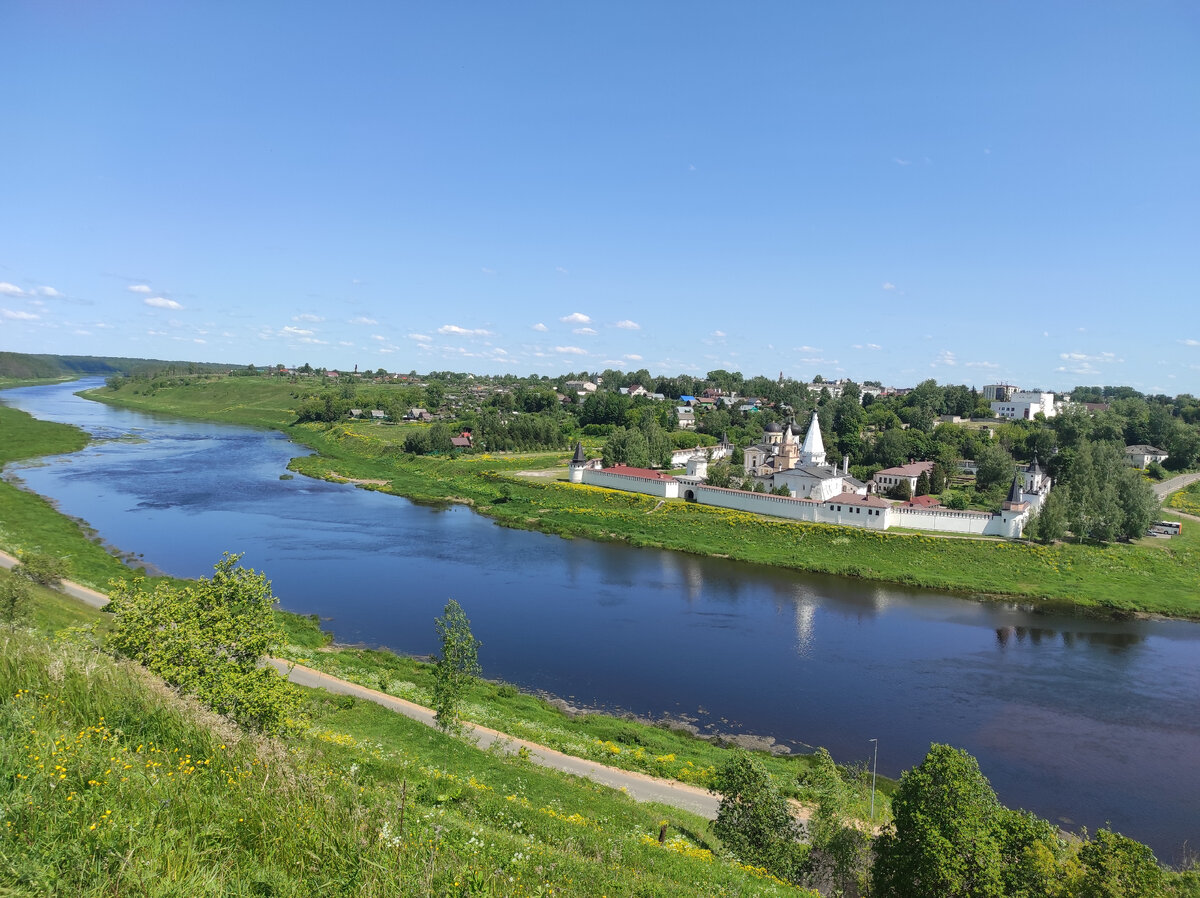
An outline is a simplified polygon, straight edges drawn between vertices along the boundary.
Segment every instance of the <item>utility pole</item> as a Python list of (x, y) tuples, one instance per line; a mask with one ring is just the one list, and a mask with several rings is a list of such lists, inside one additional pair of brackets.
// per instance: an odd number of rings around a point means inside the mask
[(874, 820), (875, 789), (877, 770), (878, 746), (878, 739), (874, 738), (869, 740), (874, 746), (874, 753), (871, 794), (870, 811), (870, 816), (872, 824)]

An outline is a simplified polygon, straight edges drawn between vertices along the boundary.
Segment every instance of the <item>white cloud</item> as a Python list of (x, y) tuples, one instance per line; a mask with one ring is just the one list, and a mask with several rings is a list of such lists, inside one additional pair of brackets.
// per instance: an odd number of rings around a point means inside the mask
[(292, 317), (292, 320), (296, 322), (306, 322), (315, 323), (324, 321), (324, 317), (309, 313), (303, 313)]
[(182, 310), (184, 307), (176, 301), (162, 297), (152, 297), (144, 300), (144, 304), (151, 307), (173, 310)]
[(722, 338), (726, 337), (726, 333), (720, 330), (716, 330), (710, 335), (718, 338)]
[(858, 350), (880, 351), (882, 348), (879, 344), (869, 343), (867, 344), (854, 344), (851, 348)]
[(633, 321), (628, 319), (617, 322), (615, 326), (618, 328), (630, 330), (640, 330), (640, 325)]
[(911, 164), (911, 161), (895, 157), (893, 161), (898, 165), (903, 166), (907, 166)]
[(548, 331), (548, 327), (543, 323), (540, 322), (533, 325), (531, 329), (540, 332), (544, 332)]
[(567, 269), (561, 266), (556, 266), (555, 271), (564, 275), (569, 273)]
[(43, 296), (54, 298), (62, 298), (63, 294), (51, 286), (43, 286), (38, 288), (38, 292)]
[(1059, 354), (1059, 358), (1065, 361), (1107, 363), (1124, 361), (1117, 357), (1115, 353), (1109, 352), (1102, 352), (1098, 354), (1089, 354), (1077, 352), (1064, 352)]
[(411, 333), (407, 335), (407, 338), (422, 343), (427, 343), (432, 342), (432, 337), (428, 335), (417, 333)]
[(286, 326), (279, 332), (283, 336), (293, 336), (297, 337), (312, 336), (314, 331), (310, 329), (303, 329), (290, 326)]
[(633, 361), (643, 361), (643, 356), (636, 354), (628, 354), (624, 356), (624, 360)]
[(349, 324), (362, 325), (377, 325), (378, 323), (376, 320), (368, 317), (360, 316), (349, 320)]
[(952, 367), (956, 365), (957, 361), (954, 353), (948, 350), (942, 350), (938, 355), (934, 362), (931, 363), (931, 366), (947, 366)]
[(73, 331), (73, 335), (87, 336), (91, 336), (93, 332), (83, 329), (77, 329)]
[(579, 335), (596, 335), (599, 333), (591, 327), (583, 327), (581, 328), (575, 328), (572, 332)]
[(1178, 341), (1182, 344), (1188, 346), (1200, 346), (1200, 340), (1199, 340), (1189, 338)]
[(814, 347), (807, 345), (802, 345), (802, 346), (794, 348), (793, 352), (794, 351), (809, 353), (819, 353), (823, 351), (819, 348)]
[(894, 284), (890, 282), (884, 282), (881, 289), (889, 291), (897, 289)]
[(973, 362), (965, 362), (963, 367), (971, 368), (994, 369), (999, 369), (1000, 365), (996, 363), (984, 361), (975, 361)]
[(560, 320), (565, 323), (576, 324), (588, 324), (591, 322), (591, 318), (587, 315), (579, 312), (575, 312), (571, 314), (563, 317)]
[(196, 343), (197, 344), (205, 344), (208, 342), (204, 339), (200, 338), (194, 338), (192, 342)]
[(384, 342), (386, 338), (382, 335), (375, 334), (371, 336), (371, 339), (380, 342)]
[(485, 329), (468, 329), (453, 325), (448, 324), (442, 326), (437, 329), (437, 333), (445, 335), (472, 336), (491, 336), (493, 333)]
[(482, 267), (481, 272), (487, 275), (494, 275), (497, 273), (495, 269), (493, 269), (486, 267)]
[(0, 310), (0, 317), (11, 320), (31, 321), (35, 320), (39, 320), (39, 316), (35, 314), (23, 311), (4, 308)]
[(6, 282), (0, 282), (0, 294), (15, 296), (23, 296), (27, 294), (22, 289), (13, 284)]
[(563, 354), (582, 355), (586, 355), (588, 354), (586, 350), (579, 347), (571, 346), (557, 346), (553, 348), (555, 352)]
[(152, 288), (148, 285), (142, 284), (137, 285), (132, 285), (127, 288), (132, 292), (143, 294), (149, 294), (153, 292)]

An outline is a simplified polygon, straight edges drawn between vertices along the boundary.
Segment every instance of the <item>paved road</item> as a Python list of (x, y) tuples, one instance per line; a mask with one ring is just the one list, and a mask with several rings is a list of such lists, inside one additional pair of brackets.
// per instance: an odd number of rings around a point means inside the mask
[(1156, 496), (1161, 500), (1165, 498), (1168, 494), (1182, 488), (1187, 485), (1200, 479), (1200, 473), (1192, 473), (1177, 476), (1153, 485)]
[[(543, 746), (515, 738), (483, 726), (467, 724), (467, 735), (483, 750), (495, 744), (507, 754), (516, 754), (523, 746), (532, 761), (542, 766), (587, 778), (600, 784), (623, 790), (637, 801), (656, 802), (686, 810), (711, 819), (716, 817), (718, 799), (704, 789), (671, 780), (659, 779), (643, 774), (612, 768), (589, 760), (573, 757)], [(381, 705), (430, 726), (436, 726), (432, 710), (393, 696), (279, 659), (269, 659), (269, 663), (298, 685), (324, 689), (332, 693), (352, 695)], [(103, 608), (108, 602), (107, 596), (93, 589), (68, 581), (63, 581), (59, 590), (95, 608)], [(13, 568), (19, 559), (0, 551), (0, 567)]]

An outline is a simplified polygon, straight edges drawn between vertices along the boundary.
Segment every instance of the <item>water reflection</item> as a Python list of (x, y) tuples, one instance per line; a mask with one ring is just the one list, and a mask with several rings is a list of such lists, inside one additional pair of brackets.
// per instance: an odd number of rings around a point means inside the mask
[(1116, 632), (1096, 630), (1080, 631), (1059, 630), (1048, 628), (1010, 625), (995, 628), (996, 643), (1002, 649), (1008, 647), (1013, 640), (1018, 646), (1028, 639), (1032, 646), (1040, 646), (1044, 640), (1051, 641), (1061, 638), (1061, 644), (1067, 648), (1073, 648), (1081, 644), (1087, 647), (1105, 647), (1117, 654), (1144, 643), (1145, 635), (1134, 632)]

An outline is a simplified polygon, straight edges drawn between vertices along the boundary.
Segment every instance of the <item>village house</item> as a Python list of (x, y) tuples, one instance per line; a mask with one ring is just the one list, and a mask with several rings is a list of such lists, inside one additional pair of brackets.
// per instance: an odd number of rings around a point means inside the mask
[(1125, 446), (1125, 454), (1128, 465), (1145, 470), (1150, 463), (1162, 463), (1170, 456), (1167, 452), (1153, 446), (1142, 444)]

